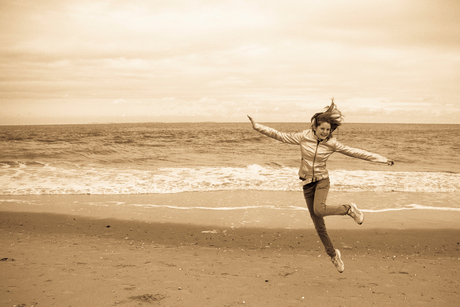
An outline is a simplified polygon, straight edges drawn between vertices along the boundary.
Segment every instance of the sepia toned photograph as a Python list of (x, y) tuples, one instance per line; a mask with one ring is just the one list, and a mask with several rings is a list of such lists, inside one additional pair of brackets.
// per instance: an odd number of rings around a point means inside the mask
[(325, 0), (130, 0), (0, 0), (0, 307), (136, 307), (140, 306), (283, 307), (429, 306), (456, 307), (460, 304), (460, 1), (450, 0), (347, 1)]

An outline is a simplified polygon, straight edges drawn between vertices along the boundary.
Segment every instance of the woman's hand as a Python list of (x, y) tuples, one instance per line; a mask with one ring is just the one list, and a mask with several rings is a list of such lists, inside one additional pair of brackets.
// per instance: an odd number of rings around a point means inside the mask
[(248, 115), (247, 115), (252, 124), (253, 128), (255, 128), (255, 123), (253, 119)]
[(387, 161), (388, 166), (393, 166), (394, 165), (394, 161), (390, 160)]

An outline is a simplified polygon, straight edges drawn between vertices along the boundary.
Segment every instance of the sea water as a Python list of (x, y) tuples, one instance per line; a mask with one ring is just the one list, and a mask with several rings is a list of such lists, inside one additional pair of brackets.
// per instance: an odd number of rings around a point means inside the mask
[[(158, 194), (192, 192), (256, 190), (261, 191), (301, 191), (301, 184), (297, 174), (300, 163), (300, 153), (299, 146), (282, 143), (255, 132), (249, 123), (152, 123), (18, 126), (0, 126), (0, 194), (4, 197), (16, 195), (86, 194)], [(442, 193), (452, 200), (435, 206), (460, 210), (460, 125), (396, 124), (345, 124), (333, 134), (345, 145), (377, 153), (395, 161), (393, 167), (351, 158), (337, 153), (333, 154), (328, 162), (331, 184), (330, 191), (355, 192), (377, 192)], [(297, 132), (310, 128), (304, 123), (265, 123), (282, 132)], [(401, 209), (388, 202), (384, 209)]]

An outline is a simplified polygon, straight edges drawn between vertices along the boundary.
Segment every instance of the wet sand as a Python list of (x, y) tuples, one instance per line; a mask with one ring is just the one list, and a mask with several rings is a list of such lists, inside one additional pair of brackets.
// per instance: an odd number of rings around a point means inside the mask
[[(143, 207), (124, 206), (112, 207), (82, 205), (84, 196), (46, 197), (14, 197), (24, 203), (3, 202), (0, 206), (0, 273), (0, 306), (356, 306), (457, 306), (460, 299), (460, 238), (459, 213), (426, 210), (367, 213), (365, 223), (360, 227), (345, 217), (333, 217), (327, 220), (331, 237), (336, 247), (341, 249), (346, 272), (339, 274), (327, 256), (312, 226), (305, 221), (304, 227), (279, 227), (292, 216), (281, 216), (278, 223), (270, 223), (277, 218), (269, 217), (264, 220), (235, 227), (235, 222), (242, 216), (231, 216), (225, 211), (218, 211), (203, 217), (204, 221), (189, 212), (188, 221), (183, 217), (172, 219), (166, 215), (148, 215)], [(162, 202), (177, 201), (183, 197), (189, 202), (212, 201), (215, 195), (203, 193), (184, 193), (180, 195), (161, 196), (157, 200)], [(133, 196), (111, 196), (115, 199), (140, 201)], [(277, 197), (286, 199), (287, 194), (275, 193)], [(219, 196), (233, 197), (224, 193)]]

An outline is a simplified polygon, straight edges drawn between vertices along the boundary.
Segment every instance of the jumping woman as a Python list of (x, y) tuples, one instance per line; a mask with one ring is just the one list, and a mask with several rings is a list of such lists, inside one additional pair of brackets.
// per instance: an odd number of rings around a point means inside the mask
[(316, 113), (311, 119), (311, 128), (298, 133), (284, 133), (257, 123), (249, 116), (248, 117), (252, 124), (254, 130), (282, 142), (296, 145), (300, 145), (301, 153), (301, 163), (299, 173), (299, 177), (303, 184), (303, 190), (308, 209), (316, 230), (326, 250), (337, 270), (341, 273), (344, 271), (344, 264), (341, 258), (341, 254), (339, 250), (334, 248), (327, 232), (324, 220), (324, 216), (337, 215), (350, 215), (360, 226), (364, 220), (364, 216), (354, 203), (339, 205), (326, 205), (326, 201), (330, 185), (329, 174), (326, 168), (327, 159), (335, 152), (341, 153), (356, 158), (362, 159), (373, 162), (385, 164), (392, 166), (394, 162), (380, 155), (368, 152), (364, 150), (348, 147), (341, 144), (337, 140), (332, 134), (336, 128), (342, 124), (343, 119), (343, 115), (336, 107), (332, 98), (331, 106), (326, 107), (324, 112)]

